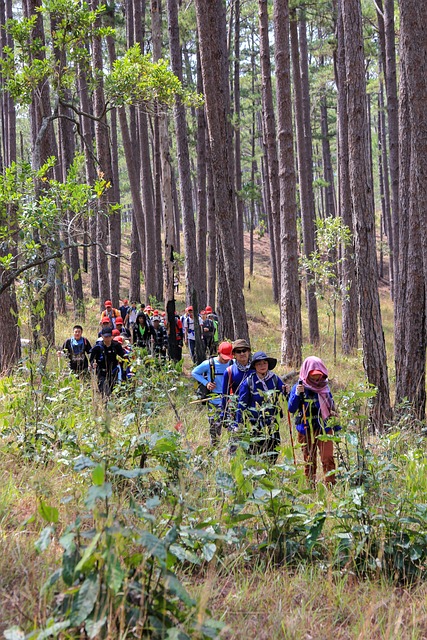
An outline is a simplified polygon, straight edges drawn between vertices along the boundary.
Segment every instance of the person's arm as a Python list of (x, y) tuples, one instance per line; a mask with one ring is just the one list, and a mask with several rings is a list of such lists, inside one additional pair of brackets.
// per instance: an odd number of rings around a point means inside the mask
[(204, 361), (193, 369), (191, 373), (192, 377), (198, 382), (206, 386), (208, 385), (209, 379), (209, 361)]
[(84, 349), (86, 354), (89, 354), (92, 348), (91, 344), (88, 339), (84, 338), (85, 342), (85, 349)]
[(288, 403), (288, 408), (290, 412), (291, 413), (295, 413), (301, 408), (302, 404), (302, 400), (299, 394), (297, 394), (296, 390), (298, 385), (296, 383), (292, 388), (289, 396)]

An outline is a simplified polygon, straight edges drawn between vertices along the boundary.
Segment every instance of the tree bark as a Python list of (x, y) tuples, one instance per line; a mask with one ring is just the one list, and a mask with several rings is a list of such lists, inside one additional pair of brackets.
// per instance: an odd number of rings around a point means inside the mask
[(296, 216), (296, 182), (293, 151), (294, 151), (290, 70), (289, 35), (289, 9), (288, 0), (274, 0), (274, 17), (276, 81), (278, 124), (278, 149), (280, 200), (281, 282), (281, 312), (282, 334), (281, 357), (283, 365), (297, 367), (301, 364), (302, 354), (302, 338), (301, 305), (298, 271), (298, 250)]
[(231, 129), (229, 120), (230, 104), (228, 77), (225, 10), (222, 0), (196, 0), (196, 13), (200, 44), (200, 50), (207, 121), (211, 152), (217, 228), (221, 241), (222, 255), (228, 288), (233, 326), (233, 335), (228, 336), (249, 339), (244, 297), (241, 285), (241, 278), (237, 271), (234, 259), (234, 237), (235, 231), (233, 223), (235, 207), (233, 178), (234, 174), (234, 164), (231, 152)]
[[(185, 265), (186, 298), (188, 302), (192, 297), (193, 288), (198, 290), (198, 302), (201, 303), (198, 274), (197, 248), (196, 241), (196, 232), (191, 185), (191, 175), (185, 107), (180, 96), (175, 96), (174, 114), (178, 160), (178, 166), (183, 224)], [(177, 0), (167, 0), (169, 41), (172, 72), (182, 81), (182, 61), (179, 43), (178, 10)]]
[(268, 0), (259, 0), (260, 59), (261, 68), (263, 127), (267, 160), (269, 187), (271, 215), (270, 235), (272, 236), (272, 246), (275, 252), (275, 259), (272, 263), (276, 268), (272, 275), (273, 297), (275, 302), (279, 302), (281, 257), (280, 256), (280, 195), (278, 158), (276, 136), (276, 130), (271, 73), (270, 53), (268, 31)]
[[(408, 219), (406, 283), (400, 270), (398, 280), (399, 302), (399, 311), (404, 317), (404, 326), (396, 323), (397, 338), (396, 343), (400, 353), (396, 353), (397, 399), (407, 398), (411, 401), (414, 413), (420, 420), (424, 420), (426, 399), (425, 380), (426, 333), (425, 285), (427, 274), (427, 225), (425, 219), (425, 208), (427, 200), (427, 169), (425, 163), (427, 148), (427, 115), (425, 109), (427, 97), (427, 82), (425, 76), (425, 66), (427, 59), (427, 35), (425, 31), (427, 16), (427, 5), (410, 0), (400, 1), (400, 57), (401, 61), (400, 104), (401, 117), (400, 162), (401, 170), (399, 192), (401, 197), (399, 210), (401, 215), (408, 210)], [(399, 250), (400, 254), (399, 266), (403, 266), (406, 235), (400, 224)], [(423, 263), (423, 274), (420, 273), (420, 257)]]
[(362, 17), (360, 0), (340, 0), (342, 9), (347, 85), (348, 137), (349, 153), (349, 169), (355, 242), (355, 251), (364, 366), (368, 381), (376, 387), (378, 391), (373, 401), (370, 416), (373, 428), (381, 432), (391, 417), (386, 353), (377, 282), (378, 278), (375, 243), (375, 220), (372, 199), (372, 186), (369, 173), (369, 156), (365, 132), (367, 128), (365, 66), (363, 46)]
[[(347, 98), (347, 89), (344, 40), (341, 3), (338, 7), (337, 32), (337, 49), (335, 59), (335, 73), (338, 90), (337, 113), (338, 145), (338, 173), (339, 213), (343, 222), (351, 231), (354, 236), (353, 226), (351, 196), (349, 172), (348, 129)], [(354, 257), (354, 242), (341, 248), (343, 256), (342, 269), (342, 350), (344, 354), (351, 355), (358, 347), (358, 309), (355, 262)]]
[[(295, 11), (294, 14), (290, 22), (290, 34), (292, 58), (294, 92), (295, 100), (295, 116), (298, 158), (300, 198), (303, 238), (303, 247), (305, 256), (310, 259), (315, 247), (315, 217), (314, 198), (312, 184), (313, 180), (312, 165), (312, 151), (308, 73), (306, 30), (305, 21), (300, 21), (300, 48), (298, 38), (298, 28)], [(307, 300), (310, 342), (316, 346), (319, 341), (319, 331), (316, 292), (313, 274), (308, 269), (307, 274)]]

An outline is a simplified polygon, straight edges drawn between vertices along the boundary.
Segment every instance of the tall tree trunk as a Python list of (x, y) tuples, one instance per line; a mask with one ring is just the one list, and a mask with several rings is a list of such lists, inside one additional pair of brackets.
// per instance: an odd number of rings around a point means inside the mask
[(241, 143), (240, 102), (240, 32), (241, 28), (240, 13), (240, 0), (234, 0), (234, 90), (233, 94), (234, 104), (234, 145), (235, 167), (236, 203), (236, 227), (235, 250), (235, 259), (238, 266), (238, 273), (241, 279), (241, 287), (244, 287), (244, 234), (243, 211), (243, 201), (240, 193), (242, 189)]
[(280, 195), (281, 251), (281, 312), (282, 334), (281, 356), (282, 364), (296, 367), (300, 365), (302, 357), (302, 338), (301, 303), (298, 270), (298, 253), (296, 211), (296, 182), (293, 151), (294, 151), (290, 70), (289, 35), (289, 9), (288, 0), (274, 0), (274, 19), (276, 78), (278, 125), (278, 151)]
[(208, 242), (207, 271), (207, 303), (215, 310), (216, 299), (217, 249), (215, 205), (212, 168), (210, 154), (210, 150), (206, 139), (207, 161), (207, 238)]
[[(207, 193), (206, 182), (207, 178), (206, 157), (206, 123), (204, 107), (197, 108), (197, 220), (196, 229), (197, 251), (198, 276), (199, 288), (199, 301), (202, 306), (207, 304), (207, 265), (206, 260), (207, 256), (206, 251), (207, 225)], [(203, 94), (203, 85), (199, 52), (197, 52), (197, 92)]]
[(275, 261), (271, 264), (277, 268), (272, 272), (273, 297), (275, 302), (279, 302), (281, 261), (280, 252), (281, 245), (280, 238), (280, 198), (279, 171), (276, 136), (276, 129), (273, 98), (268, 30), (268, 0), (259, 0), (260, 59), (261, 67), (263, 126), (267, 160), (270, 201), (272, 223), (270, 227), (270, 234), (273, 238), (272, 245), (275, 252)]
[(249, 339), (244, 297), (241, 285), (241, 276), (237, 273), (234, 261), (234, 230), (233, 220), (235, 208), (233, 176), (234, 176), (234, 164), (231, 151), (230, 102), (227, 58), (225, 8), (221, 0), (196, 0), (196, 13), (199, 38), (207, 121), (211, 152), (217, 228), (221, 243), (222, 254), (230, 298), (233, 326), (233, 335), (229, 338), (239, 337)]
[[(112, 185), (113, 180), (109, 134), (105, 108), (103, 73), (103, 58), (101, 37), (97, 34), (92, 37), (92, 64), (93, 76), (97, 79), (93, 93), (93, 104), (95, 120), (95, 138), (97, 155), (100, 171), (104, 180)], [(97, 258), (99, 289), (100, 306), (102, 310), (104, 301), (110, 297), (110, 284), (107, 255), (108, 243), (108, 216), (110, 212), (110, 193), (106, 189), (98, 199), (96, 241), (97, 239)], [(98, 9), (99, 0), (92, 0), (92, 10)], [(101, 22), (99, 18), (97, 27), (101, 27)]]
[[(8, 373), (21, 356), (20, 339), (20, 331), (18, 319), (18, 309), (14, 285), (0, 294), (0, 314), (4, 330), (0, 334), (0, 374)], [(4, 167), (9, 167), (17, 160), (16, 129), (16, 116), (15, 105), (8, 91), (1, 91), (2, 132), (2, 155), (5, 166), (0, 168), (3, 172)], [(0, 3), (0, 56), (4, 58), (3, 47), (8, 46), (13, 50), (13, 43), (11, 35), (4, 28), (5, 22), (12, 17), (12, 4), (11, 0), (2, 1)], [(17, 253), (16, 222), (16, 213), (13, 207), (8, 207), (6, 222), (9, 228), (8, 236), (13, 237), (10, 247), (4, 243), (0, 246), (0, 256), (11, 254), (16, 258)], [(4, 273), (0, 267), (0, 282)]]
[[(346, 78), (345, 53), (341, 4), (338, 8), (337, 33), (337, 49), (335, 59), (335, 73), (338, 90), (337, 113), (338, 143), (338, 175), (339, 197), (339, 213), (343, 222), (351, 231), (353, 236), (353, 226), (349, 168), (348, 135), (347, 95)], [(358, 348), (358, 308), (355, 265), (354, 258), (354, 242), (341, 247), (343, 256), (342, 269), (342, 350), (344, 354), (350, 355)]]
[[(88, 184), (93, 185), (96, 180), (96, 168), (95, 164), (96, 160), (92, 149), (94, 136), (94, 124), (92, 118), (81, 116), (80, 120), (81, 124), (81, 129), (84, 145), (86, 180)], [(89, 94), (88, 84), (86, 71), (84, 65), (78, 65), (77, 84), (80, 100), (81, 109), (83, 113), (93, 114), (93, 106)], [(95, 244), (90, 247), (90, 284), (91, 296), (98, 299), (99, 293), (99, 288), (96, 245)], [(89, 231), (89, 238), (94, 242), (96, 238), (97, 216), (93, 212), (88, 223)]]
[[(400, 103), (401, 118), (400, 161), (401, 174), (399, 187), (401, 220), (399, 246), (400, 257), (399, 264), (402, 268), (398, 280), (399, 302), (404, 305), (397, 308), (404, 317), (405, 325), (396, 324), (396, 331), (400, 330), (396, 343), (399, 354), (396, 349), (397, 400), (407, 397), (412, 403), (415, 415), (421, 420), (425, 419), (426, 390), (425, 382), (426, 330), (425, 286), (427, 275), (427, 226), (425, 218), (425, 207), (427, 200), (427, 169), (425, 163), (427, 151), (427, 115), (425, 109), (427, 97), (427, 82), (425, 76), (425, 62), (427, 58), (427, 35), (425, 31), (427, 16), (427, 5), (410, 0), (400, 1), (400, 58), (401, 62)], [(402, 228), (405, 221), (403, 216), (406, 209), (408, 218), (406, 283), (403, 279), (404, 241), (406, 237)], [(420, 272), (420, 257), (423, 262), (423, 277)]]
[[(110, 256), (110, 293), (114, 308), (119, 306), (120, 292), (120, 264), (121, 242), (121, 218), (120, 207), (116, 210), (111, 212), (109, 216), (109, 234), (111, 255)], [(111, 149), (112, 171), (113, 180), (112, 185), (112, 199), (116, 204), (120, 205), (120, 188), (119, 177), (118, 154), (117, 117), (117, 109), (113, 108), (110, 113)], [(110, 67), (112, 67), (116, 58), (115, 41), (112, 36), (107, 36), (107, 44), (109, 57)], [(115, 20), (115, 12), (114, 5), (112, 5), (110, 17), (111, 26), (114, 26)]]
[(138, 233), (138, 224), (134, 212), (132, 212), (131, 245), (131, 254), (129, 296), (129, 301), (141, 302), (141, 277), (142, 263), (140, 247), (141, 247), (140, 239)]
[(326, 216), (334, 218), (336, 215), (336, 202), (334, 182), (334, 175), (331, 155), (329, 129), (328, 126), (328, 113), (326, 96), (322, 96), (320, 104), (321, 118), (322, 150), (323, 168), (323, 175), (324, 179), (327, 184), (324, 189), (325, 197), (325, 204)]
[[(183, 223), (185, 263), (186, 299), (192, 299), (193, 288), (198, 290), (198, 301), (201, 302), (199, 290), (198, 270), (195, 221), (191, 188), (191, 176), (185, 108), (181, 97), (175, 96), (174, 113), (177, 149), (178, 155), (178, 165)], [(167, 0), (168, 12), (168, 27), (171, 62), (172, 72), (182, 81), (182, 61), (179, 40), (178, 13), (178, 0)]]
[(380, 432), (391, 417), (391, 413), (386, 353), (378, 291), (378, 280), (375, 241), (375, 219), (371, 194), (372, 190), (368, 169), (369, 155), (365, 133), (367, 129), (365, 66), (363, 47), (362, 16), (360, 0), (340, 0), (342, 9), (347, 81), (347, 94), (349, 169), (355, 242), (355, 251), (364, 366), (368, 381), (379, 389), (373, 401), (370, 415), (373, 427)]
[[(296, 17), (296, 11), (290, 22), (290, 31), (295, 102), (295, 116), (297, 140), (300, 198), (303, 238), (303, 247), (305, 256), (309, 258), (313, 253), (315, 245), (315, 219), (314, 200), (312, 184), (313, 180), (312, 167), (312, 150), (310, 116), (310, 105), (309, 101), (307, 47), (306, 39), (305, 22), (300, 21), (301, 49), (301, 60), (300, 58)], [(307, 270), (307, 299), (310, 342), (317, 346), (319, 340), (319, 332), (315, 283), (313, 274)]]

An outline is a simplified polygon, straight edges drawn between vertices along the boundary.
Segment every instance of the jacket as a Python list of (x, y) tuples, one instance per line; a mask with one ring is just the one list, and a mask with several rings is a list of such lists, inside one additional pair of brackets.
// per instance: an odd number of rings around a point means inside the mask
[[(215, 371), (215, 389), (211, 392), (213, 398), (209, 397), (209, 403), (214, 405), (220, 408), (222, 401), (223, 378), (226, 370), (230, 363), (222, 364), (220, 363), (217, 357), (212, 358)], [(206, 386), (210, 382), (212, 382), (210, 372), (210, 359), (207, 359), (193, 369), (191, 373), (192, 377), (200, 383)]]
[(256, 372), (252, 372), (242, 383), (239, 392), (238, 406), (236, 414), (236, 424), (242, 424), (246, 414), (253, 425), (268, 426), (274, 423), (279, 412), (278, 401), (280, 394), (285, 394), (286, 388), (282, 380), (275, 373), (267, 380), (260, 380)]
[[(327, 421), (322, 418), (318, 397), (317, 393), (305, 387), (303, 398), (296, 394), (297, 383), (291, 388), (288, 404), (288, 408), (291, 414), (296, 414), (295, 423), (297, 431), (304, 434), (308, 428), (313, 430), (313, 432), (318, 432), (323, 430), (327, 433), (331, 433), (332, 429), (327, 427)], [(329, 394), (331, 399), (333, 395)]]

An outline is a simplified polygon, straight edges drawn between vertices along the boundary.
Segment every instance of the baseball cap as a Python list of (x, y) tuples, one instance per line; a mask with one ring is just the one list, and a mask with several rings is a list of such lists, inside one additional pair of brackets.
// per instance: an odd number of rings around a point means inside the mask
[(104, 316), (101, 321), (101, 323), (105, 324), (110, 323), (110, 321), (109, 317), (105, 316)]
[(232, 358), (232, 351), (233, 345), (229, 342), (221, 342), (218, 348), (218, 353), (221, 354), (222, 358), (226, 360), (231, 360)]
[(109, 328), (103, 328), (101, 332), (102, 337), (112, 337), (112, 330)]
[(121, 324), (123, 324), (123, 320), (122, 317), (117, 317), (115, 323), (116, 321), (116, 325)]
[(208, 314), (213, 312), (213, 310), (211, 306), (206, 306), (205, 309)]
[(112, 331), (112, 335), (114, 336), (118, 336), (120, 335), (120, 331), (117, 329), (113, 329)]
[(111, 300), (106, 300), (104, 304), (105, 307), (111, 307), (112, 305), (112, 304)]

